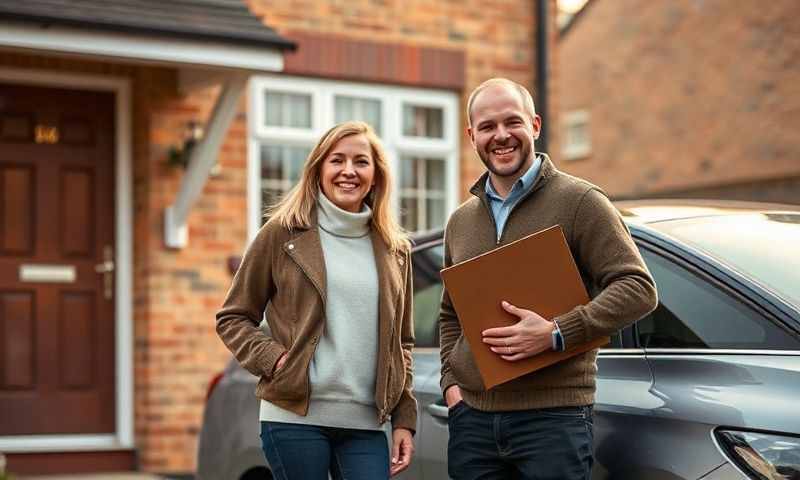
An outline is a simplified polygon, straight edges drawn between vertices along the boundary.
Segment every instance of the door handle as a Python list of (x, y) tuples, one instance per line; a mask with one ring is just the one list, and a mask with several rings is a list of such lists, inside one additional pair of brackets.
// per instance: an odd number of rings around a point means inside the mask
[(114, 270), (114, 263), (111, 261), (105, 261), (95, 266), (95, 271), (98, 273), (106, 273), (113, 272)]
[(446, 405), (442, 405), (438, 403), (432, 403), (426, 406), (426, 409), (432, 416), (444, 419), (446, 420), (448, 417), (448, 408)]
[(109, 245), (104, 246), (104, 260), (102, 263), (95, 265), (95, 271), (99, 274), (103, 274), (104, 292), (104, 297), (109, 300), (113, 298), (113, 274), (115, 267), (113, 253), (113, 248)]

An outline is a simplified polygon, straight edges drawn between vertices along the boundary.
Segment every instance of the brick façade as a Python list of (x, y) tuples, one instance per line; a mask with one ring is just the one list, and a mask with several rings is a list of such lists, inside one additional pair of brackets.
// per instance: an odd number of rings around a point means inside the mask
[(800, 122), (800, 64), (794, 60), (800, 53), (800, 26), (793, 20), (800, 12), (800, 4), (791, 0), (764, 2), (730, 2), (722, 0), (663, 2), (639, 2), (632, 0), (592, 0), (559, 41), (560, 113), (583, 109), (590, 111), (592, 153), (589, 157), (562, 164), (565, 169), (603, 186), (614, 197), (660, 196), (665, 197), (685, 196), (765, 200), (800, 203), (800, 140), (795, 131)]

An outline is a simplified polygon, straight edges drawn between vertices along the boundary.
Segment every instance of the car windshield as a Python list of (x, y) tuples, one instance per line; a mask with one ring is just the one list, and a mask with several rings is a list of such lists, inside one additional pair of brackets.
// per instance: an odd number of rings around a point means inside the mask
[(659, 222), (655, 227), (707, 253), (776, 292), (795, 307), (800, 308), (800, 214), (789, 212), (775, 212), (716, 216), (687, 220)]

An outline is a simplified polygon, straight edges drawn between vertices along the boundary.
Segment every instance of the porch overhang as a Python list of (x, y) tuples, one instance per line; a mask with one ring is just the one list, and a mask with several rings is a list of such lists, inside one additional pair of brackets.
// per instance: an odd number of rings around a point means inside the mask
[(95, 59), (181, 67), (196, 67), (232, 69), (256, 72), (274, 72), (283, 70), (283, 50), (275, 47), (247, 45), (220, 41), (208, 41), (186, 38), (172, 38), (165, 36), (94, 31), (65, 26), (53, 26), (47, 27), (0, 20), (0, 48), (24, 51), (31, 54), (64, 55)]

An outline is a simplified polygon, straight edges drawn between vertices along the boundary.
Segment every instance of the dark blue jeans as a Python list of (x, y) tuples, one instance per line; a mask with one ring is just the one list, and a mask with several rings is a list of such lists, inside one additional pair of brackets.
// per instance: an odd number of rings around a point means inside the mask
[(261, 426), (262, 448), (275, 480), (327, 480), (329, 471), (333, 480), (368, 480), (389, 478), (389, 456), (387, 439), (383, 431), (348, 429), (262, 421)]
[(524, 479), (537, 480), (590, 480), (593, 459), (592, 446), (593, 438), (592, 410), (590, 406), (582, 407), (571, 407), (505, 412), (484, 412), (469, 407), (462, 400), (449, 411), (448, 469), (450, 477), (456, 480)]

